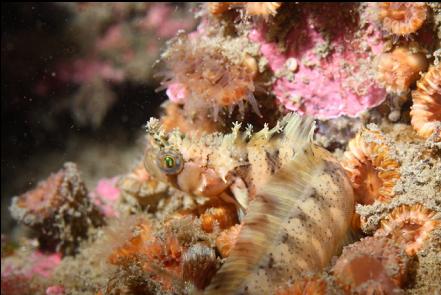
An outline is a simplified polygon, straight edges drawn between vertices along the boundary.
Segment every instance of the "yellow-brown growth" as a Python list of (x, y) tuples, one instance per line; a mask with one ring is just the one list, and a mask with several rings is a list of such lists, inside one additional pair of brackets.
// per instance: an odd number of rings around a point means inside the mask
[(280, 2), (210, 2), (208, 5), (208, 9), (211, 14), (215, 15), (219, 15), (231, 9), (244, 8), (247, 15), (252, 16), (261, 16), (265, 17), (277, 15), (277, 10), (281, 4)]
[(78, 250), (81, 240), (87, 238), (88, 230), (92, 227), (97, 227), (104, 224), (103, 215), (96, 205), (91, 201), (86, 187), (81, 177), (76, 164), (68, 162), (57, 173), (50, 176), (44, 181), (39, 182), (37, 187), (17, 197), (13, 198), (10, 209), (12, 217), (18, 221), (32, 228), (37, 235), (39, 242), (39, 247), (47, 251), (56, 251), (65, 254), (73, 254)]
[(383, 2), (379, 3), (376, 3), (378, 10), (378, 18), (381, 22), (385, 30), (397, 35), (407, 35), (416, 32), (423, 24), (427, 16), (427, 7), (425, 3), (419, 2)]
[(254, 78), (257, 72), (257, 64), (255, 59), (249, 55), (241, 53), (232, 58), (231, 53), (226, 53), (225, 44), (217, 44), (211, 43), (199, 36), (181, 36), (173, 43), (163, 56), (163, 58), (167, 65), (168, 71), (164, 73), (165, 79), (161, 84), (165, 87), (178, 83), (181, 87), (185, 88), (189, 96), (186, 100), (185, 104), (186, 110), (191, 110), (190, 113), (198, 112), (208, 107), (212, 109), (214, 121), (217, 121), (218, 116), (220, 109), (227, 108), (230, 114), (235, 106), (239, 106), (240, 113), (244, 114), (244, 103), (249, 102), (256, 113), (260, 115), (258, 104), (254, 96), (255, 87)]
[(65, 178), (65, 174), (63, 170), (61, 170), (55, 174), (50, 175), (47, 180), (40, 182), (36, 188), (32, 190), (27, 192), (20, 197), (17, 202), (17, 207), (28, 210), (29, 214), (35, 215), (36, 219), (39, 219), (39, 222), (41, 222), (47, 218), (50, 218), (53, 213), (65, 202), (65, 200), (60, 191), (61, 190), (61, 186)]
[(407, 254), (411, 256), (415, 255), (422, 247), (432, 230), (441, 225), (440, 221), (433, 218), (435, 216), (435, 212), (423, 207), (420, 203), (412, 206), (405, 205), (395, 208), (381, 223), (381, 228), (375, 232), (375, 236), (388, 236), (390, 237), (405, 248)]
[(420, 53), (416, 53), (406, 47), (398, 47), (389, 53), (384, 53), (380, 55), (377, 61), (377, 81), (381, 84), (389, 91), (397, 93), (401, 93), (406, 92), (413, 83), (419, 79), (420, 75), (419, 73), (427, 68), (427, 62), (424, 54)]
[(411, 124), (420, 136), (427, 138), (435, 132), (436, 124), (441, 122), (441, 64), (430, 66), (429, 70), (422, 77), (417, 83), (417, 89), (412, 92), (413, 104), (411, 112)]
[(361, 240), (344, 248), (342, 254), (332, 269), (332, 272), (340, 286), (349, 294), (393, 294), (401, 288), (406, 280), (408, 261), (406, 256), (399, 247), (390, 239), (383, 237), (369, 237)]
[(226, 230), (225, 230), (217, 237), (216, 242), (216, 246), (222, 257), (228, 257), (232, 249), (235, 245), (240, 231), (242, 226), (242, 225), (238, 224)]
[(166, 197), (168, 192), (168, 186), (165, 184), (150, 176), (144, 167), (143, 163), (141, 162), (134, 167), (131, 172), (120, 178), (117, 184), (118, 187), (121, 191), (121, 199), (123, 203), (127, 201), (131, 202), (136, 200), (142, 208), (150, 208), (147, 210), (155, 210), (156, 206), (160, 199)]
[(227, 205), (222, 207), (215, 207), (207, 209), (200, 217), (201, 222), (201, 226), (204, 231), (209, 233), (213, 232), (215, 226), (219, 226), (220, 230), (226, 229), (232, 226), (237, 223), (236, 210), (235, 206), (228, 207)]
[(165, 110), (165, 114), (161, 118), (161, 122), (166, 132), (170, 132), (174, 129), (179, 129), (182, 133), (186, 134), (192, 132), (196, 130), (201, 132), (212, 133), (220, 130), (219, 126), (214, 122), (207, 119), (205, 112), (198, 112), (192, 116), (186, 116), (183, 110), (178, 104), (169, 102), (164, 106)]
[(399, 169), (400, 165), (396, 160), (391, 157), (391, 152), (389, 147), (386, 143), (383, 134), (377, 130), (364, 129), (355, 136), (349, 143), (348, 148), (344, 155), (344, 160), (342, 164), (349, 176), (357, 198), (357, 202), (361, 204), (371, 204), (376, 200), (383, 202), (391, 199), (394, 194), (393, 189), (400, 176)]
[(120, 246), (114, 249), (108, 258), (108, 262), (121, 267), (130, 273), (132, 267), (141, 268), (144, 272), (151, 273), (151, 279), (160, 284), (164, 290), (173, 291), (173, 277), (182, 278), (182, 254), (185, 250), (174, 234), (169, 231), (161, 238), (155, 236), (152, 225), (147, 219), (142, 219), (133, 227), (131, 235), (127, 241)]
[(143, 220), (138, 223), (135, 227), (134, 232), (136, 233), (131, 236), (128, 241), (121, 246), (114, 249), (108, 259), (109, 262), (116, 265), (121, 264), (128, 260), (133, 259), (134, 256), (138, 255), (144, 251), (147, 243), (152, 237), (152, 230), (151, 226), (147, 221)]

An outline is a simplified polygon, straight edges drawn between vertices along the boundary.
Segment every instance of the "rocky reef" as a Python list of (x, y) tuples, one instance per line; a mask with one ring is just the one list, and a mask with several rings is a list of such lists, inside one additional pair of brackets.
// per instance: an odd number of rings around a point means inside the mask
[[(112, 98), (111, 85), (125, 80), (144, 81), (159, 85), (156, 92), (165, 92), (168, 98), (157, 118), (147, 118), (143, 138), (144, 151), (132, 157), (132, 169), (121, 175), (100, 179), (94, 189), (88, 189), (76, 164), (69, 162), (29, 191), (13, 198), (10, 208), (12, 216), (24, 227), (20, 240), (2, 236), (1, 291), (5, 294), (392, 294), (440, 294), (441, 288), (441, 5), (437, 3), (330, 3), (222, 2), (178, 6), (175, 12), (167, 4), (75, 4), (79, 22), (102, 25), (101, 30), (82, 31), (77, 37), (86, 41), (83, 57), (58, 65), (64, 74), (57, 78), (71, 81), (80, 87), (72, 99), (81, 109), (78, 119), (99, 125), (103, 120), (87, 115), (106, 111), (99, 105)], [(148, 42), (154, 35), (169, 39), (164, 45), (160, 42)], [(191, 7), (195, 19), (187, 18)], [(150, 51), (149, 61), (145, 60), (145, 50)]]

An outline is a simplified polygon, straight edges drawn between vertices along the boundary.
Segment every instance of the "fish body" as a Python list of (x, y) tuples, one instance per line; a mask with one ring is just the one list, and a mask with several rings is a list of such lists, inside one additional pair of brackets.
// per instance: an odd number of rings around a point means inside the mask
[(354, 195), (350, 184), (341, 166), (328, 152), (312, 143), (312, 136), (314, 125), (311, 119), (303, 119), (298, 116), (291, 116), (284, 130), (295, 144), (285, 148), (284, 152), (292, 155), (292, 158), (273, 174), (268, 179), (256, 192), (256, 198), (251, 202), (236, 244), (226, 261), (205, 291), (206, 294), (274, 294), (277, 287), (296, 280), (307, 274), (320, 271), (330, 263), (332, 257), (340, 252), (344, 242), (350, 231), (350, 224), (354, 208)]

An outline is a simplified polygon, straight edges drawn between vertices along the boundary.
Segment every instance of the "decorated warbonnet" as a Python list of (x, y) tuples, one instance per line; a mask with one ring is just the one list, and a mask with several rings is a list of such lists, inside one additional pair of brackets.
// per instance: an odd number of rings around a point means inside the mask
[(162, 180), (195, 195), (200, 194), (230, 200), (246, 211), (236, 243), (223, 266), (206, 289), (207, 294), (233, 294), (238, 290), (245, 290), (251, 294), (266, 294), (283, 282), (300, 277), (303, 272), (318, 271), (329, 264), (331, 258), (339, 252), (349, 233), (354, 204), (353, 191), (344, 171), (328, 152), (311, 143), (315, 122), (310, 118), (303, 118), (295, 114), (288, 114), (272, 129), (266, 128), (254, 134), (249, 126), (245, 132), (240, 132), (240, 124), (235, 125), (231, 133), (202, 136), (183, 135), (178, 131), (164, 132), (156, 119), (151, 119), (148, 124), (148, 145), (145, 156), (146, 169)]

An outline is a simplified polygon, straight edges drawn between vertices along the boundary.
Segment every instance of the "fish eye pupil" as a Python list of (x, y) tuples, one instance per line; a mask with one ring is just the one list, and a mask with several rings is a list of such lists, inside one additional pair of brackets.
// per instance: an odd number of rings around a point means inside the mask
[(163, 151), (160, 151), (158, 156), (157, 159), (157, 165), (161, 171), (167, 175), (175, 175), (179, 173), (183, 168), (183, 160), (182, 156), (178, 151), (172, 150), (167, 150)]
[(173, 168), (175, 163), (174, 159), (170, 156), (166, 156), (164, 159), (165, 164), (167, 168)]

